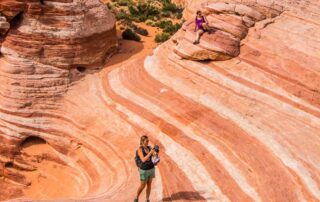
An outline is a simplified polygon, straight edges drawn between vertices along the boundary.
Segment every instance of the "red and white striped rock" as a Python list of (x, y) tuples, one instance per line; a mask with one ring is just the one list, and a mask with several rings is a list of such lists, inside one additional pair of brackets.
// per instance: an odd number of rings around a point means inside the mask
[(113, 37), (115, 34), (115, 19), (105, 6), (101, 4), (98, 0), (92, 1), (69, 1), (62, 3), (53, 3), (45, 0), (43, 5), (38, 1), (23, 3), (17, 2), (18, 7), (15, 11), (11, 8), (16, 4), (10, 1), (4, 1), (0, 3), (0, 11), (4, 9), (9, 8), (14, 11), (10, 12), (2, 11), (3, 15), (11, 17), (10, 22), (13, 24), (3, 43), (1, 51), (2, 55), (10, 55), (14, 52), (25, 59), (32, 60), (37, 57), (40, 63), (66, 69), (70, 69), (76, 66), (82, 66), (88, 68), (97, 68), (103, 64), (110, 53), (110, 48), (115, 47), (117, 43)]
[[(177, 45), (173, 39), (159, 46), (151, 56), (131, 59), (112, 69), (106, 68), (99, 72), (84, 71), (82, 78), (74, 72), (43, 65), (41, 70), (33, 71), (28, 65), (35, 64), (23, 58), (11, 58), (7, 55), (1, 59), (1, 74), (1, 115), (0, 126), (1, 148), (11, 148), (1, 150), (1, 154), (10, 154), (27, 136), (40, 136), (49, 144), (34, 144), (22, 150), (24, 163), (37, 166), (37, 171), (18, 171), (26, 177), (20, 183), (31, 181), (31, 185), (24, 189), (9, 181), (1, 182), (0, 186), (13, 201), (32, 201), (31, 199), (52, 199), (58, 201), (132, 201), (140, 182), (133, 158), (141, 135), (147, 133), (153, 143), (159, 143), (161, 159), (153, 186), (150, 201), (320, 201), (320, 137), (320, 77), (319, 6), (318, 1), (261, 1), (247, 1), (251, 8), (263, 10), (263, 6), (278, 5), (286, 11), (272, 21), (264, 19), (248, 30), (248, 35), (241, 41), (242, 45), (238, 56), (226, 61), (202, 62), (183, 60), (173, 53)], [(16, 176), (17, 168), (33, 169), (21, 163), (19, 158), (11, 166), (9, 155), (1, 155), (1, 166), (12, 172), (5, 176)], [(186, 13), (201, 6), (202, 0), (189, 1)], [(40, 151), (46, 151), (46, 157), (52, 161), (42, 160), (43, 155)], [(26, 72), (17, 71), (23, 62)], [(67, 81), (64, 87), (60, 79), (64, 76)], [(23, 93), (28, 88), (29, 98)], [(32, 176), (40, 172), (43, 176)], [(41, 77), (38, 72), (46, 72)], [(228, 3), (240, 3), (232, 0)], [(273, 16), (265, 15), (269, 20)], [(21, 199), (12, 199), (19, 195)]]
[[(114, 51), (117, 46), (117, 41), (115, 31), (115, 19), (107, 7), (98, 0), (42, 1), (36, 0), (32, 1), (0, 0), (0, 95), (0, 188), (1, 192), (0, 200), (24, 196), (34, 196), (38, 192), (41, 197), (49, 197), (77, 196), (89, 189), (89, 180), (94, 180), (94, 176), (89, 179), (87, 172), (80, 166), (74, 166), (75, 162), (65, 155), (72, 155), (72, 151), (78, 148), (79, 144), (75, 142), (67, 135), (70, 130), (61, 123), (64, 122), (72, 125), (75, 121), (66, 119), (61, 115), (62, 99), (73, 83), (85, 76), (83, 71), (87, 72), (103, 67), (105, 62)], [(37, 150), (37, 154), (29, 156), (27, 145), (34, 142), (34, 138), (27, 137), (39, 137), (53, 148), (47, 152), (36, 146), (30, 150)], [(61, 172), (55, 170), (47, 171), (52, 165), (63, 168)], [(65, 185), (61, 189), (57, 188), (60, 183)], [(37, 184), (42, 179), (46, 179), (44, 183)], [(90, 158), (83, 157), (85, 163)], [(51, 186), (55, 191), (47, 190)], [(61, 178), (59, 183), (55, 178)], [(89, 172), (95, 173), (95, 169)], [(86, 166), (90, 171), (90, 166)]]
[[(259, 21), (264, 20), (266, 16), (275, 17), (263, 12), (267, 12), (271, 9), (271, 5), (265, 10), (259, 9), (259, 6), (249, 6), (241, 4), (227, 3), (207, 3), (202, 5), (202, 9), (206, 16), (210, 30), (204, 33), (201, 38), (199, 45), (194, 45), (192, 41), (195, 41), (196, 35), (194, 28), (195, 26), (194, 17), (187, 21), (183, 26), (184, 32), (178, 33), (175, 39), (177, 46), (174, 51), (177, 54), (181, 57), (190, 60), (213, 60), (217, 61), (226, 60), (239, 55), (240, 49), (240, 41), (246, 37), (248, 33), (248, 29), (253, 26)], [(277, 10), (278, 16), (283, 10)]]

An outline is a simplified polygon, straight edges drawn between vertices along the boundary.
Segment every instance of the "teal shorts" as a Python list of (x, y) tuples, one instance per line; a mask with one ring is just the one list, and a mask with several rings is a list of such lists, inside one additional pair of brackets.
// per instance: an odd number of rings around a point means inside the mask
[(155, 176), (155, 168), (153, 168), (149, 170), (145, 170), (139, 169), (140, 177), (140, 181), (148, 181), (149, 178), (154, 178)]

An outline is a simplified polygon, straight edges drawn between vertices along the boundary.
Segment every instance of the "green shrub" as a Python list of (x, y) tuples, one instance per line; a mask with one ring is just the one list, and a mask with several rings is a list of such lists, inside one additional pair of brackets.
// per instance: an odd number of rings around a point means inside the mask
[(171, 12), (165, 11), (161, 13), (161, 17), (162, 17), (166, 18), (171, 17)]
[(175, 14), (175, 18), (180, 19), (183, 17), (182, 11), (181, 13), (179, 13)]
[(123, 6), (127, 6), (132, 4), (133, 3), (132, 0), (118, 0), (117, 3), (118, 1), (118, 5)]
[(173, 12), (177, 12), (178, 8), (175, 4), (171, 3), (165, 3), (163, 6), (162, 10), (165, 11)]
[(148, 32), (146, 29), (140, 27), (136, 27), (134, 30), (135, 32), (143, 36), (148, 36), (149, 33)]
[(171, 21), (167, 20), (163, 20), (159, 22), (156, 22), (156, 26), (162, 29), (164, 29), (169, 26), (172, 26), (173, 24)]
[(163, 29), (163, 31), (172, 35), (173, 34), (177, 32), (182, 26), (182, 24), (177, 23), (173, 25), (172, 24), (167, 26)]
[(122, 34), (122, 38), (124, 39), (136, 41), (140, 42), (141, 41), (141, 37), (132, 30), (133, 29), (127, 28)]
[(116, 13), (116, 19), (119, 20), (130, 20), (128, 18), (128, 14), (126, 13), (127, 12), (122, 9), (121, 9), (117, 12)]
[(111, 9), (112, 11), (113, 7), (108, 1), (107, 6), (110, 11)]
[(144, 23), (146, 23), (146, 25), (154, 27), (156, 26), (156, 23), (152, 20), (148, 20)]
[(155, 37), (155, 42), (160, 43), (167, 41), (170, 37), (170, 34), (164, 32), (160, 34), (159, 32)]
[(175, 13), (177, 12), (181, 13), (183, 10), (182, 8), (171, 2), (171, 0), (166, 0), (162, 1), (163, 4), (162, 11), (167, 12)]
[(133, 23), (131, 22), (126, 25), (137, 33), (141, 35), (146, 36), (148, 35), (148, 31), (146, 29), (139, 27)]
[(155, 24), (156, 26), (162, 29), (163, 29), (163, 31), (172, 35), (173, 34), (179, 30), (181, 28), (182, 24), (183, 23), (179, 23), (173, 24), (172, 21), (167, 20), (163, 20), (159, 22), (156, 22)]
[(139, 13), (138, 9), (134, 6), (130, 5), (128, 8), (131, 15), (134, 16), (138, 16), (139, 14)]
[(132, 23), (131, 19), (125, 18), (127, 19), (122, 19), (121, 22), (122, 25), (126, 27), (131, 27), (135, 26), (133, 22)]
[(152, 20), (157, 16), (158, 16), (160, 12), (159, 11), (157, 8), (147, 3), (138, 3), (138, 5), (136, 6), (130, 5), (128, 8), (130, 15), (131, 15), (130, 18), (135, 21), (139, 22), (143, 22), (147, 20), (148, 19), (152, 19)]
[(155, 16), (159, 14), (160, 13), (158, 9), (159, 8), (157, 8), (153, 6), (148, 3), (139, 3), (137, 6), (137, 8), (140, 13), (140, 14), (144, 14), (148, 16)]

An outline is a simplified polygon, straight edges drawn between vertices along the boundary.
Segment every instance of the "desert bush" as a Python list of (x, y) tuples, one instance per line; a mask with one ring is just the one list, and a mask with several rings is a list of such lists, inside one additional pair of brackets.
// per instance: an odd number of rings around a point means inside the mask
[(169, 34), (165, 32), (161, 32), (163, 33), (158, 33), (155, 37), (155, 42), (160, 43), (167, 41), (170, 37), (170, 34)]
[(176, 23), (177, 24), (172, 25), (174, 24), (170, 24), (166, 26), (163, 30), (163, 31), (172, 35), (173, 34), (177, 32), (182, 26), (182, 24)]
[(122, 38), (124, 39), (136, 41), (140, 42), (141, 41), (141, 37), (132, 30), (133, 29), (127, 28), (122, 34)]
[(180, 13), (176, 13), (175, 16), (176, 19), (182, 19), (183, 15), (182, 12)]
[(160, 28), (163, 29), (164, 29), (169, 26), (172, 26), (173, 25), (172, 21), (166, 20), (161, 20), (163, 21), (156, 22), (156, 24), (155, 25)]
[(131, 5), (127, 8), (129, 9), (129, 13), (133, 16), (138, 16), (139, 15), (139, 11), (138, 10), (135, 6)]
[(132, 20), (139, 22), (143, 22), (149, 19), (153, 20), (155, 16), (158, 16), (160, 12), (159, 9), (147, 3), (138, 3), (138, 5), (136, 6), (131, 5), (128, 7), (131, 17)]
[(161, 12), (160, 16), (164, 18), (172, 17), (170, 16), (172, 15), (171, 12), (165, 11), (163, 12)]
[(135, 32), (143, 36), (148, 36), (149, 33), (148, 32), (146, 29), (140, 27), (136, 27), (134, 30)]
[(121, 10), (116, 13), (116, 19), (119, 20), (124, 20), (128, 19), (128, 15), (125, 11), (121, 9)]
[(155, 24), (156, 26), (162, 29), (163, 29), (163, 31), (172, 35), (173, 34), (179, 30), (181, 28), (182, 24), (183, 23), (179, 23), (173, 24), (172, 21), (167, 20), (163, 20), (159, 22), (156, 22)]
[(133, 4), (132, 0), (117, 0), (118, 5), (121, 6), (125, 6), (132, 5)]
[(113, 9), (113, 5), (112, 4), (108, 2), (107, 4), (106, 4), (109, 10), (112, 10)]
[(146, 23), (146, 25), (154, 27), (156, 26), (156, 23), (152, 20), (148, 20), (144, 23)]
[(137, 33), (144, 36), (148, 36), (148, 32), (147, 30), (143, 28), (138, 26), (131, 22), (132, 23), (128, 23), (127, 26)]
[(162, 11), (167, 12), (175, 13), (178, 12), (182, 13), (183, 9), (175, 4), (170, 1), (172, 0), (163, 0), (162, 3), (163, 4)]

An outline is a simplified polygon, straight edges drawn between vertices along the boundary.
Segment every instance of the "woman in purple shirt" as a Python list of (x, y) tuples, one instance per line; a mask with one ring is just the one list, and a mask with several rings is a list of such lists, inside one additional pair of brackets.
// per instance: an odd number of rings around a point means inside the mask
[(208, 30), (208, 22), (204, 15), (202, 15), (202, 13), (199, 9), (196, 14), (197, 14), (195, 20), (195, 27), (194, 31), (196, 32), (196, 41), (195, 39), (194, 44), (196, 44), (200, 43), (200, 38), (203, 33)]

